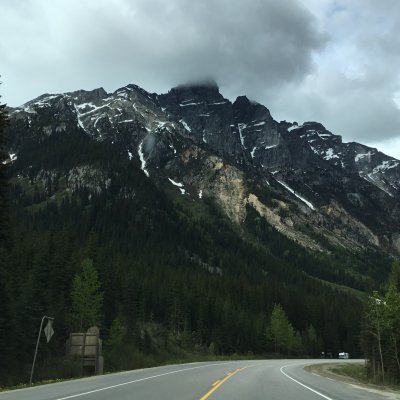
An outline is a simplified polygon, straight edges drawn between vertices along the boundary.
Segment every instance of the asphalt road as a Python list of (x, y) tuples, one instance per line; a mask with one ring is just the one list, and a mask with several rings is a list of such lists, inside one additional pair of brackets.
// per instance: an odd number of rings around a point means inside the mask
[(0, 400), (65, 400), (69, 399), (84, 400), (221, 400), (366, 400), (400, 399), (400, 396), (386, 395), (312, 374), (303, 369), (305, 365), (323, 362), (328, 360), (252, 360), (246, 361), (194, 363), (145, 369), (69, 381), (0, 393)]

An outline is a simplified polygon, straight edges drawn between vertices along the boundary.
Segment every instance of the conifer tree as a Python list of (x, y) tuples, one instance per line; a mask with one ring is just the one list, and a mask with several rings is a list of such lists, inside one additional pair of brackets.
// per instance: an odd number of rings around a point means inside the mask
[(273, 341), (276, 353), (284, 352), (285, 353), (290, 353), (294, 349), (295, 345), (299, 346), (298, 340), (296, 340), (296, 334), (283, 308), (280, 304), (275, 304), (274, 308), (271, 315), (270, 321), (270, 325), (269, 329), (270, 337)]
[(6, 128), (8, 124), (8, 114), (6, 109), (6, 105), (0, 103), (0, 242), (3, 246), (8, 234), (8, 216), (7, 193), (7, 179), (6, 172), (8, 156), (6, 134)]
[(400, 281), (400, 270), (398, 262), (392, 264), (392, 270), (384, 294), (375, 291), (368, 297), (364, 313), (363, 323), (361, 335), (362, 339), (362, 346), (366, 356), (369, 360), (369, 366), (368, 371), (374, 379), (382, 382), (389, 381), (400, 382), (400, 293), (399, 289)]
[(112, 323), (110, 330), (109, 337), (105, 344), (105, 351), (107, 359), (107, 363), (110, 369), (117, 369), (121, 367), (121, 360), (124, 356), (124, 350), (127, 331), (120, 318), (117, 317)]
[(388, 327), (387, 310), (386, 303), (376, 290), (368, 299), (366, 311), (364, 317), (364, 328), (367, 334), (372, 337), (371, 346), (371, 353), (374, 354), (376, 350), (378, 353), (378, 358), (379, 370), (383, 383), (385, 379), (384, 343), (384, 339), (386, 335)]
[(397, 372), (396, 375), (400, 378), (400, 357), (399, 353), (400, 327), (400, 293), (397, 288), (395, 283), (391, 282), (386, 293), (385, 298), (385, 315), (387, 320), (386, 322), (388, 330), (388, 349), (389, 347), (388, 355), (390, 359), (395, 361), (396, 368)]
[(102, 319), (103, 293), (100, 289), (100, 284), (97, 271), (94, 267), (91, 259), (84, 259), (81, 265), (83, 269), (75, 275), (72, 285), (72, 289), (71, 293), (72, 303), (71, 317), (72, 327), (81, 331), (86, 329), (91, 326), (100, 324)]
[(314, 357), (318, 355), (321, 351), (322, 347), (320, 340), (313, 325), (311, 323), (307, 328), (303, 334), (303, 340), (305, 349), (307, 354)]
[(0, 104), (0, 355), (0, 384), (5, 381), (1, 377), (5, 377), (10, 367), (10, 358), (11, 354), (10, 337), (12, 337), (11, 295), (9, 285), (9, 272), (7, 260), (9, 252), (8, 216), (7, 189), (7, 178), (6, 173), (8, 154), (7, 150), (6, 133), (5, 131), (8, 124), (8, 116), (5, 104)]

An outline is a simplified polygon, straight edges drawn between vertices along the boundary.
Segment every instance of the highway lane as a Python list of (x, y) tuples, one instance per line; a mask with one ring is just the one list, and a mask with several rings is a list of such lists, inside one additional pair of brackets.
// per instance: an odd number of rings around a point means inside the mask
[(215, 362), (184, 364), (131, 371), (63, 382), (7, 392), (0, 393), (0, 400), (67, 400), (71, 399), (82, 400), (197, 400), (309, 400), (377, 400), (400, 399), (400, 396), (388, 397), (380, 393), (376, 393), (345, 383), (314, 375), (304, 370), (304, 366), (313, 363), (327, 362), (327, 360), (253, 360), (248, 361)]

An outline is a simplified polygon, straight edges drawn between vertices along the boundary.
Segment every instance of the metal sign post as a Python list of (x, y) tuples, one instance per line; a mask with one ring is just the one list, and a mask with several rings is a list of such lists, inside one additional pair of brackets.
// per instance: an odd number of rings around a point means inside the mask
[(52, 324), (54, 320), (54, 318), (46, 316), (43, 316), (41, 322), (38, 336), (36, 346), (33, 362), (30, 377), (30, 383), (28, 384), (32, 385), (32, 381), (34, 370), (37, 355), (40, 339), (41, 334), (44, 321), (46, 318), (48, 321), (48, 323), (45, 329), (46, 336), (47, 340), (48, 343), (54, 333), (54, 331), (52, 328)]

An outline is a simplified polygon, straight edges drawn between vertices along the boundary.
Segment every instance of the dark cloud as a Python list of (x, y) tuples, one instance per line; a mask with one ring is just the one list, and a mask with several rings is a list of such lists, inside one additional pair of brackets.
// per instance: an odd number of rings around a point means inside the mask
[[(52, 91), (64, 90), (102, 85), (111, 88), (130, 82), (138, 83), (152, 90), (165, 90), (173, 85), (192, 80), (212, 77), (231, 93), (238, 91), (257, 94), (260, 87), (278, 87), (284, 83), (300, 81), (312, 68), (311, 53), (324, 45), (326, 36), (317, 29), (315, 17), (296, 0), (253, 0), (245, 2), (241, 0), (168, 0), (104, 1), (89, 2), (77, 1), (26, 1), (35, 11), (31, 14), (21, 15), (21, 3), (8, 0), (8, 12), (4, 17), (9, 19), (9, 27), (15, 31), (25, 29), (24, 38), (8, 45), (1, 40), (0, 45), (3, 50), (11, 50), (12, 46), (28, 47), (24, 55), (16, 53), (16, 59), (9, 57), (3, 67), (5, 79), (14, 79), (12, 71), (16, 69), (22, 75), (30, 75), (32, 82), (22, 94), (9, 94), (10, 102), (14, 103), (20, 99), (48, 90)], [(9, 5), (16, 3), (15, 10)]]

